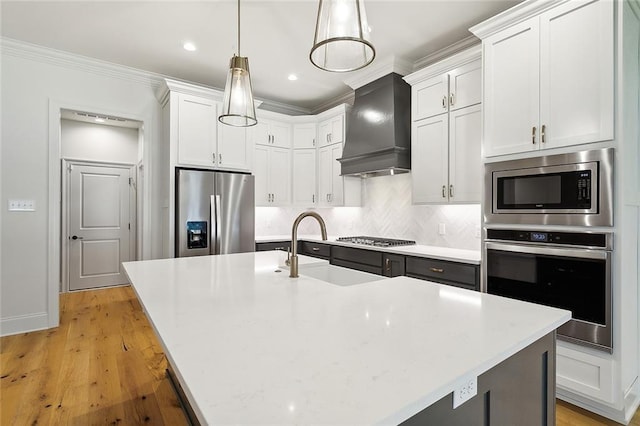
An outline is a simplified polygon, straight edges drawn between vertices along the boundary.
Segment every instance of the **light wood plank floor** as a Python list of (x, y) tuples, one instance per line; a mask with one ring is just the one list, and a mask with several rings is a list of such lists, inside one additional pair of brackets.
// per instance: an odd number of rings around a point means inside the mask
[[(61, 294), (61, 325), (55, 329), (0, 338), (0, 425), (85, 425), (120, 424), (185, 425), (186, 421), (170, 383), (165, 375), (166, 361), (154, 333), (130, 286)], [(557, 426), (616, 425), (618, 424), (563, 402), (557, 403)], [(640, 426), (640, 410), (631, 422), (632, 426)]]

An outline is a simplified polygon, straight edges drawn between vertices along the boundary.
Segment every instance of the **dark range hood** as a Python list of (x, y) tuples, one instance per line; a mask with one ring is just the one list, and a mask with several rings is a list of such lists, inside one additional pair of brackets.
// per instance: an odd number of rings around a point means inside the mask
[(342, 175), (356, 175), (365, 177), (403, 173), (410, 171), (411, 165), (410, 145), (411, 125), (411, 88), (399, 74), (391, 73), (355, 90), (354, 104), (347, 116), (346, 125), (346, 138), (342, 157), (340, 159)]

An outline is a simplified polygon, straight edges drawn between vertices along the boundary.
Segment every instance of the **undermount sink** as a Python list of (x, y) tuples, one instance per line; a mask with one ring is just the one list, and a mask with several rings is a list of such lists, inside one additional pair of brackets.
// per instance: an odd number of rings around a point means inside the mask
[(341, 286), (348, 286), (366, 283), (385, 279), (386, 277), (329, 264), (323, 264), (321, 265), (300, 265), (299, 270), (299, 274), (302, 276), (306, 276), (336, 285)]

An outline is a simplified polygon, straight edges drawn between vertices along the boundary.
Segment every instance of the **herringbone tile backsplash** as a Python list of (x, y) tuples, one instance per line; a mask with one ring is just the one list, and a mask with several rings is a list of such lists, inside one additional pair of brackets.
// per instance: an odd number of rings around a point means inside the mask
[[(411, 175), (407, 174), (362, 179), (363, 206), (357, 207), (313, 208), (325, 219), (328, 234), (332, 236), (341, 236), (362, 235), (415, 240), (418, 244), (465, 249), (480, 250), (479, 232), (481, 219), (480, 205), (411, 205)], [(307, 209), (303, 207), (257, 207), (256, 212), (256, 236), (283, 235), (290, 235), (292, 222), (299, 214)], [(305, 219), (300, 225), (299, 234), (319, 234), (319, 228), (315, 220)], [(439, 235), (439, 224), (444, 224), (446, 235)]]

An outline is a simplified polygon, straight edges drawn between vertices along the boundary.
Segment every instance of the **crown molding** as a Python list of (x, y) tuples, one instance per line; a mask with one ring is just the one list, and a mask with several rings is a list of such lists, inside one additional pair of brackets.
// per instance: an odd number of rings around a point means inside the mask
[(431, 77), (439, 76), (445, 73), (474, 61), (482, 58), (482, 46), (477, 44), (472, 47), (441, 60), (438, 62), (417, 71), (404, 77), (404, 80), (412, 86)]
[(4, 37), (0, 37), (0, 51), (3, 55), (7, 55), (41, 62), (72, 69), (124, 80), (140, 84), (145, 85), (155, 90), (161, 83), (165, 77), (162, 75), (104, 61), (80, 55), (70, 53)]
[(224, 94), (221, 90), (184, 81), (168, 78), (164, 78), (156, 90), (155, 95), (159, 102), (163, 105), (167, 102), (170, 93), (174, 92), (196, 96), (213, 100), (219, 102), (223, 101)]
[(505, 28), (509, 27), (524, 21), (545, 11), (567, 2), (571, 0), (526, 0), (501, 13), (482, 22), (470, 28), (469, 31), (479, 38), (484, 39), (500, 31)]
[(365, 68), (364, 69), (353, 74), (351, 78), (345, 79), (344, 82), (354, 90), (391, 73), (396, 73), (402, 76), (406, 75), (412, 72), (414, 68), (412, 63), (404, 59), (393, 56), (385, 60), (382, 60)]
[(333, 108), (340, 105), (344, 104), (353, 105), (355, 94), (353, 90), (349, 92), (345, 93), (334, 98), (320, 105), (316, 108), (311, 111), (311, 114), (319, 114), (325, 111)]
[(275, 101), (264, 99), (260, 99), (261, 104), (260, 107), (261, 110), (270, 111), (288, 115), (293, 116), (307, 115), (311, 114), (311, 110), (307, 108), (299, 107)]
[(476, 37), (471, 35), (446, 47), (432, 53), (418, 60), (414, 64), (413, 72), (419, 70), (444, 59), (448, 58), (457, 53), (472, 47), (480, 45), (480, 40)]

